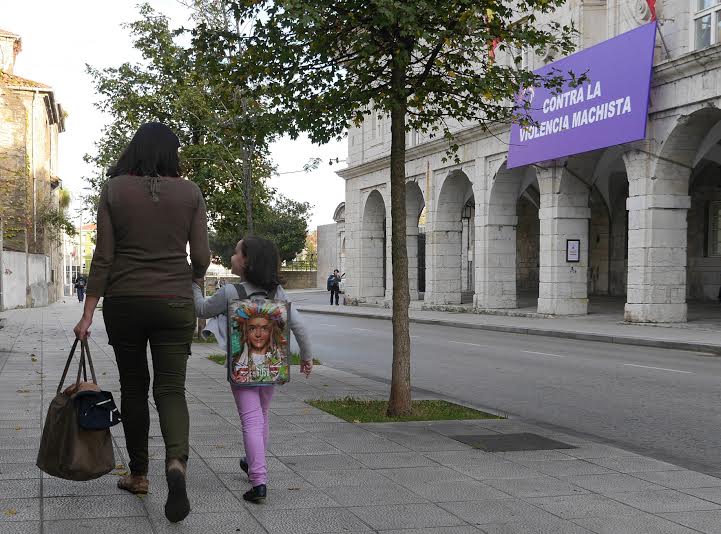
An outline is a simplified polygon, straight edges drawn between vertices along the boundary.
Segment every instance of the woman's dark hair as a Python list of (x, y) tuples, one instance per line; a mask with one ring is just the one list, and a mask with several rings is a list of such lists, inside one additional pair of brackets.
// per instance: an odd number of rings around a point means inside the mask
[(108, 170), (107, 176), (112, 177), (123, 175), (148, 176), (164, 176), (177, 177), (181, 176), (178, 152), (180, 145), (179, 139), (166, 125), (156, 122), (142, 124), (128, 145), (122, 153), (115, 165)]
[(271, 241), (259, 237), (252, 236), (242, 239), (241, 251), (245, 259), (245, 263), (243, 279), (269, 292), (275, 290), (282, 282), (280, 274), (280, 257), (276, 245)]

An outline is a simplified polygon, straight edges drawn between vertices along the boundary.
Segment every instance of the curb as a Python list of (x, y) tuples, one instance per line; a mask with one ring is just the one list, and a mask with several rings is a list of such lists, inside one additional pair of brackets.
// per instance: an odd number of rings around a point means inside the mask
[[(615, 344), (661, 348), (676, 350), (708, 353), (714, 356), (721, 356), (721, 345), (712, 345), (697, 343), (683, 342), (626, 336), (621, 336), (583, 332), (562, 331), (540, 328), (518, 327), (502, 325), (459, 323), (444, 319), (409, 318), (411, 323), (453, 327), (507, 333), (531, 335), (610, 343)], [(320, 310), (306, 309), (300, 306), (297, 310), (308, 314), (331, 315), (370, 319), (391, 320), (391, 316), (380, 314), (370, 314), (347, 311), (338, 311), (328, 312)]]

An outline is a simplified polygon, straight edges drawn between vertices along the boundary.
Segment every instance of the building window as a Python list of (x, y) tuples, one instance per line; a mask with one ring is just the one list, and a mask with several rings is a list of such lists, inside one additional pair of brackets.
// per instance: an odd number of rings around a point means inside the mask
[(693, 23), (694, 49), (698, 50), (721, 42), (721, 0), (693, 0), (694, 8)]
[(715, 201), (710, 203), (709, 210), (708, 237), (708, 256), (721, 256), (721, 201)]

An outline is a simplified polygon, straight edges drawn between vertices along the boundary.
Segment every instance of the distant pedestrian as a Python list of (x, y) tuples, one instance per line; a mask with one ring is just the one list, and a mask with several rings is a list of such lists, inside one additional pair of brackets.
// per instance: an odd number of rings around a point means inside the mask
[[(269, 409), (275, 385), (251, 386), (232, 386), (231, 388), (240, 418), (246, 457), (240, 459), (240, 468), (248, 474), (252, 488), (243, 494), (244, 500), (256, 503), (264, 501), (266, 497), (268, 476), (265, 454), (269, 441)], [(231, 260), (231, 272), (240, 277), (242, 290), (248, 295), (262, 294), (283, 301), (290, 300), (280, 284), (279, 256), (276, 246), (270, 241), (257, 237), (248, 237), (239, 241)], [(204, 298), (201, 291), (203, 280), (195, 278), (193, 286), (196, 313), (198, 317), (208, 319), (220, 316), (226, 317), (229, 302), (240, 297), (239, 292), (234, 284), (226, 284), (213, 296)], [(290, 328), (298, 343), (301, 361), (300, 372), (308, 376), (313, 367), (309, 337), (299, 313), (294, 310), (290, 315)], [(249, 322), (249, 328), (257, 328), (256, 333), (251, 332), (248, 342), (257, 344), (249, 348), (249, 354), (254, 352), (266, 355), (270, 337), (268, 321), (259, 316)], [(223, 327), (219, 325), (219, 341), (222, 337)]]
[(80, 274), (76, 279), (74, 286), (76, 290), (78, 299), (79, 302), (83, 302), (85, 293), (86, 286), (86, 282), (85, 278)]
[(149, 451), (148, 446), (150, 423), (148, 395), (151, 378), (148, 366), (146, 347), (149, 343), (152, 355), (153, 394), (165, 447), (165, 472), (168, 489), (164, 513), (170, 522), (182, 521), (191, 510), (185, 483), (189, 450), (189, 418), (185, 388), (187, 363), (196, 323), (192, 297), (192, 278), (203, 278), (210, 263), (205, 202), (198, 185), (181, 177), (178, 151), (180, 144), (177, 136), (164, 124), (148, 123), (141, 126), (108, 174), (108, 178), (99, 198), (97, 214), (97, 241), (88, 279), (88, 296), (85, 300), (83, 316), (73, 331), (78, 338), (87, 339), (97, 303), (104, 296), (103, 315), (110, 344), (114, 350), (120, 378), (123, 423), (130, 472), (117, 480), (118, 488), (134, 494), (148, 494)]
[(330, 305), (333, 305), (335, 299), (335, 305), (339, 305), (340, 283), (342, 277), (337, 269), (328, 277), (327, 284), (327, 290), (330, 291)]

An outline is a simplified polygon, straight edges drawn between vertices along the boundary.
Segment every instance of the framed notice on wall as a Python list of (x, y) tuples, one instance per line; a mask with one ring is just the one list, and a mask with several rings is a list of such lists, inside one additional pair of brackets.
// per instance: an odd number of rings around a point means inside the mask
[(567, 240), (566, 249), (566, 262), (580, 262), (580, 240), (576, 239)]

